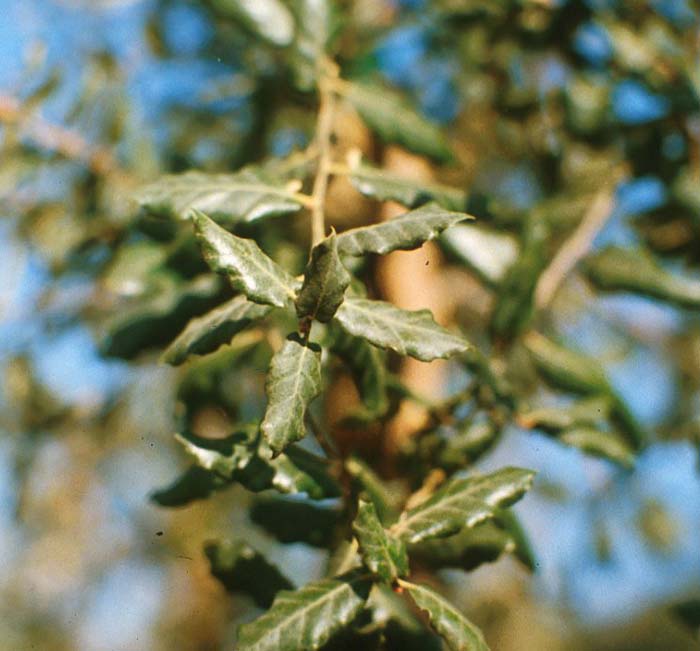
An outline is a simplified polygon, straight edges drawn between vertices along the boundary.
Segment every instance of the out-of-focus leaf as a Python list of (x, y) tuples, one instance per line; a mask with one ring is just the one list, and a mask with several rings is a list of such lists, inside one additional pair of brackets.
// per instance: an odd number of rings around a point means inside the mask
[(203, 211), (218, 221), (228, 224), (254, 221), (262, 218), (292, 213), (301, 209), (302, 205), (293, 192), (287, 189), (287, 181), (267, 171), (252, 167), (248, 167), (234, 174), (209, 174), (193, 171), (175, 175), (166, 175), (136, 192), (135, 199), (143, 208), (156, 215), (181, 219), (190, 219), (196, 210)]
[(554, 384), (564, 389), (585, 394), (609, 395), (610, 391), (609, 384), (602, 366), (595, 360), (587, 356), (564, 347), (537, 333), (531, 331), (525, 338), (525, 345), (538, 369)]
[(478, 422), (462, 425), (450, 436), (444, 437), (444, 442), (437, 457), (442, 468), (457, 470), (464, 467), (475, 461), (487, 450), (491, 447), (498, 437), (500, 430), (491, 422)]
[(626, 468), (634, 467), (635, 457), (634, 452), (627, 442), (614, 432), (605, 432), (593, 427), (579, 426), (564, 431), (558, 438), (565, 444), (578, 448), (591, 455), (609, 460)]
[(471, 528), (493, 517), (497, 508), (511, 505), (522, 497), (532, 485), (534, 473), (524, 469), (508, 467), (486, 475), (477, 475), (466, 478), (452, 479), (427, 500), (416, 507), (404, 513), (399, 521), (392, 528), (392, 532), (412, 544), (436, 537), (443, 537), (457, 532), (464, 528)]
[(283, 591), (277, 595), (270, 610), (251, 623), (242, 625), (239, 630), (238, 651), (315, 651), (354, 620), (363, 608), (368, 597), (371, 582), (367, 578), (357, 574), (313, 582), (295, 591)]
[(516, 239), (507, 233), (493, 231), (474, 224), (458, 224), (445, 232), (441, 239), (453, 253), (471, 270), (475, 273), (485, 282), (492, 286), (496, 285), (504, 279), (509, 269), (514, 263), (518, 255), (518, 245)]
[(372, 502), (380, 520), (383, 524), (387, 524), (393, 521), (398, 515), (398, 497), (389, 491), (385, 482), (377, 476), (375, 472), (363, 461), (356, 457), (351, 457), (345, 463), (346, 472), (351, 475), (358, 485), (358, 486)]
[(415, 602), (418, 607), (427, 612), (432, 626), (443, 637), (450, 649), (454, 651), (488, 651), (488, 647), (480, 630), (473, 624), (449, 602), (430, 588), (406, 583), (405, 588)]
[(437, 184), (420, 184), (415, 180), (399, 176), (365, 163), (361, 162), (351, 166), (350, 180), (357, 190), (366, 196), (383, 201), (396, 201), (410, 208), (415, 208), (428, 202), (433, 201), (447, 209), (461, 212), (465, 209), (467, 202), (467, 193), (459, 189)]
[(274, 497), (262, 497), (255, 500), (250, 510), (250, 517), (252, 521), (260, 526), (282, 543), (304, 543), (315, 547), (326, 548), (333, 542), (335, 529), (340, 519), (340, 513), (337, 508), (326, 506), (321, 506), (312, 502)]
[(656, 551), (670, 555), (679, 542), (680, 530), (679, 523), (662, 503), (653, 499), (648, 499), (640, 508), (637, 519), (638, 530), (643, 534), (645, 542)]
[(338, 250), (341, 254), (360, 256), (368, 253), (385, 254), (395, 250), (410, 250), (420, 247), (424, 242), (435, 239), (442, 231), (459, 222), (473, 217), (464, 213), (447, 211), (434, 202), (421, 207), (387, 221), (369, 226), (360, 227), (343, 232), (338, 237)]
[(209, 274), (185, 282), (166, 270), (153, 275), (148, 282), (148, 292), (144, 294), (127, 301), (119, 312), (105, 323), (103, 327), (106, 334), (99, 347), (103, 355), (129, 359), (146, 349), (168, 343), (184, 326), (191, 317), (215, 305), (221, 292), (221, 285), (217, 278)]
[(167, 251), (163, 246), (151, 241), (140, 241), (124, 245), (119, 248), (101, 280), (102, 285), (110, 292), (120, 296), (137, 296), (147, 293), (151, 285), (151, 280), (154, 276), (153, 272), (163, 265), (167, 256)]
[(336, 314), (336, 319), (345, 330), (352, 335), (366, 339), (372, 344), (379, 347), (393, 350), (401, 355), (409, 355), (423, 361), (428, 361), (439, 358), (446, 358), (457, 353), (465, 352), (470, 346), (465, 340), (451, 333), (437, 324), (429, 310), (408, 311), (399, 309), (387, 302), (347, 297)]
[(594, 425), (608, 419), (612, 412), (613, 402), (609, 396), (594, 396), (577, 401), (571, 405), (560, 407), (540, 407), (519, 415), (518, 422), (528, 428), (536, 427), (549, 432), (555, 432), (581, 425)]
[(324, 55), (326, 47), (334, 28), (334, 24), (337, 20), (336, 9), (334, 0), (294, 0), (289, 4), (296, 20), (295, 36), (290, 57), (290, 62), (296, 86), (302, 90), (309, 91), (315, 84), (319, 74), (319, 65)]
[(224, 540), (205, 543), (204, 551), (209, 561), (212, 575), (220, 581), (227, 590), (232, 593), (241, 593), (249, 595), (260, 608), (268, 608), (272, 603), (276, 594), (281, 590), (288, 590), (294, 587), (290, 581), (272, 564), (259, 552), (242, 540)]
[(291, 44), (294, 37), (294, 21), (291, 12), (282, 0), (213, 0), (215, 7), (220, 11), (238, 20), (251, 32), (267, 41), (274, 46), (283, 47)]
[(274, 355), (266, 381), (266, 391), (268, 398), (268, 404), (261, 427), (264, 436), (274, 456), (278, 455), (286, 446), (304, 437), (306, 433), (304, 419), (308, 405), (321, 391), (322, 387), (320, 349), (310, 344), (306, 344), (290, 336), (279, 351)]
[(610, 247), (586, 259), (586, 273), (597, 287), (606, 290), (635, 292), (685, 307), (700, 310), (700, 280), (673, 274), (665, 270), (645, 251), (617, 247)]
[(197, 466), (192, 466), (182, 475), (167, 487), (155, 491), (149, 496), (153, 501), (162, 507), (177, 507), (186, 505), (196, 500), (205, 499), (230, 483), (227, 479)]
[(515, 262), (510, 265), (499, 286), (499, 290), (491, 319), (491, 330), (497, 337), (508, 338), (520, 333), (529, 325), (533, 311), (533, 300), (538, 279), (547, 262), (545, 246), (547, 240), (548, 230), (541, 215), (537, 211), (533, 211), (526, 221), (520, 253)]
[(163, 354), (162, 360), (172, 365), (176, 366), (182, 363), (191, 355), (202, 355), (213, 352), (222, 345), (229, 342), (234, 335), (268, 314), (272, 307), (251, 302), (242, 296), (237, 296), (204, 315), (190, 321), (184, 331), (170, 345)]
[(383, 416), (389, 408), (389, 403), (387, 392), (386, 354), (361, 338), (353, 336), (338, 327), (333, 327), (331, 350), (339, 356), (349, 368), (352, 374), (363, 402), (363, 406), (367, 416), (374, 418)]
[(196, 234), (206, 261), (215, 272), (226, 274), (233, 288), (243, 293), (252, 301), (282, 307), (295, 298), (296, 281), (260, 249), (254, 240), (235, 236), (223, 229), (203, 213), (196, 212), (193, 218)]
[(334, 233), (313, 248), (309, 262), (305, 270), (303, 285), (297, 297), (295, 305), (298, 317), (315, 319), (323, 323), (330, 322), (343, 300), (345, 291), (349, 285), (351, 278), (341, 261), (338, 252), (338, 239)]
[(347, 85), (344, 94), (366, 123), (385, 141), (398, 143), (415, 152), (442, 161), (449, 160), (452, 156), (447, 140), (440, 129), (423, 118), (396, 93), (386, 88), (367, 83), (354, 82)]
[(682, 602), (673, 607), (672, 611), (683, 623), (686, 626), (693, 631), (700, 632), (700, 598), (697, 598)]
[(373, 503), (360, 500), (357, 515), (352, 525), (353, 531), (358, 541), (360, 554), (366, 567), (383, 581), (387, 583), (392, 583), (399, 577), (405, 577), (408, 573), (408, 558), (405, 543), (389, 534), (382, 526)]
[[(321, 499), (340, 496), (341, 492), (338, 482), (329, 475), (328, 468), (318, 457), (296, 446), (286, 447), (286, 451), (275, 458), (266, 462), (274, 472), (272, 479), (272, 486), (283, 493), (306, 493), (313, 499)], [(270, 456), (266, 452), (265, 457)]]

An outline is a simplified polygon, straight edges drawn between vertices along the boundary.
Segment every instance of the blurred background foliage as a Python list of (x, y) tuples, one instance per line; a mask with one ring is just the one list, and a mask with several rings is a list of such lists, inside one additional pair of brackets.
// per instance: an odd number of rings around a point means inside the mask
[[(338, 149), (402, 174), (459, 189), (453, 200), (480, 219), (447, 231), (437, 246), (422, 251), (416, 277), (372, 267), (377, 291), (406, 307), (431, 306), (440, 321), (456, 323), (489, 357), (517, 404), (516, 420), (486, 426), (468, 410), (459, 417), (472, 429), (460, 440), (442, 431), (408, 441), (394, 421), (367, 431), (359, 421), (340, 440), (389, 477), (399, 462), (401, 445), (419, 446), (427, 467), (413, 470), (422, 478), (437, 456), (445, 467), (478, 458), (477, 468), (492, 469), (508, 463), (538, 469), (534, 491), (517, 509), (536, 556), (534, 574), (507, 558), (468, 574), (460, 570), (442, 571), (446, 586), (483, 629), (494, 650), (696, 649), (700, 621), (700, 6), (691, 0), (355, 0), (338, 2), (337, 51), (344, 76), (376, 83), (445, 129), (453, 156), (430, 164), (371, 134), (348, 105), (335, 124)], [(205, 271), (191, 238), (142, 210), (130, 199), (137, 188), (165, 171), (229, 171), (273, 156), (303, 166), (317, 111), (313, 93), (291, 54), (289, 26), (273, 17), (256, 24), (236, 0), (3, 0), (0, 25), (0, 650), (207, 650), (233, 648), (235, 626), (259, 611), (248, 597), (230, 595), (211, 576), (202, 544), (210, 538), (245, 537), (284, 568), (298, 585), (320, 575), (324, 555), (315, 538), (285, 546), (241, 508), (254, 498), (239, 487), (174, 510), (153, 503), (182, 501), (171, 491), (157, 493), (188, 466), (171, 433), (183, 428), (219, 438), (233, 423), (259, 418), (270, 346), (254, 337), (175, 369), (158, 363), (159, 354), (192, 318), (229, 296), (223, 284)], [(306, 217), (280, 217), (249, 230), (288, 267), (302, 269), (308, 244)], [(377, 207), (341, 177), (330, 186), (327, 214), (337, 230), (377, 219)], [(442, 398), (468, 387), (469, 371), (446, 363), (425, 373), (415, 390)], [(326, 418), (345, 423), (352, 395), (340, 374), (326, 406)], [(398, 441), (398, 459), (388, 463), (385, 441)], [(410, 385), (410, 369), (391, 368)]]

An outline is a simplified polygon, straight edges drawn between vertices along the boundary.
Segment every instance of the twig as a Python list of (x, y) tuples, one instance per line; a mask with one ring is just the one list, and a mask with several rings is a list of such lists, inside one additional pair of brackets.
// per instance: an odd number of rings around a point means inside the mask
[(614, 203), (614, 191), (617, 179), (613, 183), (609, 183), (595, 195), (594, 199), (575, 230), (559, 249), (549, 265), (541, 275), (536, 287), (534, 302), (536, 310), (542, 310), (548, 306), (563, 281), (590, 249), (597, 235), (612, 215)]
[(316, 145), (318, 149), (319, 157), (318, 171), (314, 180), (312, 193), (313, 203), (311, 215), (311, 234), (312, 246), (318, 244), (325, 237), (325, 224), (324, 207), (329, 177), (331, 173), (332, 155), (332, 145), (331, 141), (336, 98), (333, 89), (332, 80), (337, 79), (338, 71), (337, 65), (330, 61), (324, 61), (324, 72), (319, 81), (320, 104), (316, 132)]

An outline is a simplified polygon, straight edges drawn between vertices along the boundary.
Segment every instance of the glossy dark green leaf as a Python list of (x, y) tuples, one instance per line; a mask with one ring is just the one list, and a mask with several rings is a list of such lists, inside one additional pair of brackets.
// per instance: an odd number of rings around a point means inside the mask
[(266, 381), (266, 389), (268, 404), (261, 427), (264, 437), (275, 457), (288, 445), (304, 437), (307, 431), (304, 420), (308, 405), (322, 390), (321, 366), (321, 354), (319, 349), (310, 344), (305, 344), (292, 336), (286, 340), (282, 348), (274, 355)]
[(390, 407), (387, 393), (387, 370), (386, 353), (370, 344), (366, 340), (351, 335), (336, 325), (332, 331), (331, 350), (341, 358), (351, 372), (361, 398), (365, 415), (370, 418), (382, 417)]
[(444, 639), (451, 651), (488, 651), (488, 647), (480, 630), (449, 602), (437, 593), (428, 587), (411, 584), (406, 584), (405, 588), (419, 608), (427, 612), (432, 626)]
[(343, 301), (345, 292), (349, 285), (351, 279), (350, 275), (341, 262), (338, 252), (338, 237), (333, 233), (313, 248), (309, 262), (304, 273), (304, 281), (295, 303), (297, 314), (300, 319), (315, 319), (323, 323), (330, 321)]
[(566, 430), (557, 437), (564, 443), (579, 449), (591, 455), (609, 460), (617, 464), (627, 468), (633, 467), (635, 462), (634, 452), (630, 445), (615, 432), (606, 432), (590, 426), (578, 426)]
[(478, 475), (450, 480), (427, 500), (403, 514), (400, 520), (392, 528), (392, 532), (408, 542), (414, 544), (430, 538), (447, 536), (458, 532), (463, 528), (471, 528), (493, 517), (497, 508), (511, 505), (522, 497), (532, 485), (534, 473), (524, 469), (508, 467), (486, 475)]
[(605, 290), (634, 292), (684, 307), (694, 309), (700, 309), (700, 280), (668, 272), (646, 252), (618, 247), (609, 247), (585, 260), (587, 275), (598, 288)]
[(419, 247), (425, 242), (436, 238), (442, 231), (459, 222), (472, 217), (464, 213), (447, 211), (434, 202), (421, 207), (387, 221), (346, 231), (338, 236), (338, 250), (341, 254), (359, 256), (369, 253), (385, 254), (395, 250), (411, 250)]
[(273, 488), (283, 493), (306, 493), (313, 499), (321, 499), (340, 496), (341, 489), (336, 479), (330, 476), (328, 466), (325, 460), (296, 446), (292, 445), (286, 448), (286, 451), (273, 459), (269, 459), (270, 454), (267, 450), (261, 453), (265, 458), (268, 465), (274, 472), (271, 482)]
[(384, 582), (393, 583), (397, 578), (406, 576), (409, 570), (407, 553), (405, 543), (389, 534), (382, 526), (373, 503), (360, 499), (358, 507), (358, 511), (352, 527), (358, 542), (360, 554), (366, 568)]
[(367, 578), (355, 573), (342, 577), (322, 580), (311, 583), (295, 591), (283, 591), (277, 595), (270, 610), (254, 621), (239, 628), (238, 651), (316, 651), (337, 633), (349, 625), (363, 609), (372, 583)]
[(373, 84), (356, 82), (347, 85), (344, 94), (366, 123), (372, 129), (385, 141), (398, 143), (415, 152), (442, 161), (449, 160), (452, 155), (445, 136), (439, 128), (421, 116), (398, 94), (390, 89)]
[(205, 499), (230, 484), (228, 480), (206, 469), (194, 465), (187, 470), (179, 477), (169, 485), (150, 494), (150, 499), (162, 507), (177, 507), (184, 506), (198, 500)]
[(387, 302), (347, 297), (336, 314), (336, 319), (345, 330), (352, 335), (366, 339), (372, 344), (381, 348), (390, 349), (402, 355), (409, 355), (423, 361), (428, 361), (439, 358), (446, 358), (457, 353), (465, 352), (469, 347), (468, 342), (444, 329), (435, 322), (429, 310), (408, 311), (399, 309)]
[(410, 208), (415, 208), (428, 202), (433, 201), (449, 210), (464, 211), (467, 201), (467, 193), (459, 189), (437, 184), (420, 184), (414, 179), (405, 178), (365, 163), (359, 163), (351, 166), (350, 179), (355, 188), (364, 195), (382, 201), (396, 201)]
[(251, 302), (242, 296), (237, 296), (204, 315), (190, 321), (185, 329), (161, 356), (163, 361), (175, 366), (181, 364), (191, 355), (202, 355), (213, 352), (222, 345), (230, 342), (233, 336), (253, 323), (261, 319), (269, 313), (271, 307)]
[(247, 543), (241, 540), (223, 540), (205, 543), (204, 550), (209, 562), (212, 575), (221, 582), (228, 592), (249, 595), (260, 608), (269, 608), (276, 594), (282, 590), (288, 590), (294, 587), (290, 581), (272, 564), (261, 554)]
[(196, 234), (206, 261), (214, 271), (225, 274), (233, 287), (243, 293), (252, 301), (282, 307), (295, 298), (296, 281), (283, 269), (264, 253), (252, 239), (240, 238), (228, 232), (202, 213), (195, 212), (193, 218)]
[(302, 500), (277, 497), (260, 497), (254, 501), (249, 513), (252, 521), (264, 529), (282, 543), (304, 543), (315, 547), (326, 548), (330, 546), (333, 541), (336, 528), (340, 521), (340, 513), (337, 507), (330, 506)]
[(209, 174), (192, 171), (181, 174), (164, 176), (156, 181), (141, 188), (135, 195), (136, 202), (153, 214), (190, 220), (195, 210), (203, 211), (218, 221), (229, 224), (254, 221), (262, 218), (292, 213), (301, 209), (302, 205), (293, 192), (287, 189), (287, 181), (265, 170), (250, 167), (233, 174)]

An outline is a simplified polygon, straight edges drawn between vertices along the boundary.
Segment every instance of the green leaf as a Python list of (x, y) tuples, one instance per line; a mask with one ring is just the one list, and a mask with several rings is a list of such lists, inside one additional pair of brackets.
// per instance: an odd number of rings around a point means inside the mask
[(472, 217), (468, 214), (448, 211), (433, 202), (387, 221), (369, 226), (360, 227), (346, 231), (338, 236), (338, 250), (341, 254), (359, 256), (369, 253), (385, 254), (395, 250), (410, 250), (420, 247), (424, 242), (435, 239), (442, 231), (459, 222)]
[(614, 401), (608, 396), (594, 396), (577, 401), (569, 406), (559, 407), (541, 407), (518, 415), (518, 422), (529, 429), (535, 427), (553, 433), (579, 425), (593, 425), (606, 421), (610, 416)]
[(242, 540), (224, 540), (205, 543), (204, 550), (209, 562), (212, 575), (222, 583), (226, 590), (232, 593), (241, 593), (249, 595), (259, 608), (268, 608), (272, 603), (276, 594), (281, 590), (288, 590), (294, 587), (290, 581), (272, 564), (259, 552)]
[(418, 184), (415, 180), (399, 176), (359, 161), (356, 165), (351, 165), (350, 180), (354, 187), (363, 195), (383, 201), (396, 201), (410, 208), (415, 208), (428, 202), (433, 201), (449, 210), (463, 211), (467, 203), (467, 196), (465, 192), (456, 188), (435, 184)]
[(488, 647), (480, 630), (467, 619), (450, 603), (431, 589), (423, 586), (406, 583), (405, 587), (418, 607), (427, 612), (431, 623), (435, 629), (444, 639), (452, 651), (488, 651)]
[(164, 488), (155, 491), (150, 495), (150, 499), (162, 507), (177, 507), (184, 506), (194, 501), (207, 498), (219, 490), (229, 485), (229, 481), (218, 475), (196, 465), (191, 467), (171, 484)]
[(340, 511), (335, 507), (323, 506), (303, 500), (277, 497), (262, 497), (255, 500), (250, 510), (250, 520), (260, 526), (282, 543), (304, 543), (315, 547), (326, 548), (330, 546), (333, 541), (336, 528), (340, 520)]
[(341, 490), (336, 480), (329, 475), (326, 460), (293, 445), (286, 448), (285, 452), (273, 459), (267, 459), (270, 455), (269, 451), (261, 452), (269, 466), (274, 472), (271, 482), (272, 487), (283, 493), (307, 493), (311, 499), (321, 499), (340, 496)]
[(491, 563), (497, 560), (504, 554), (515, 551), (516, 545), (509, 533), (489, 520), (471, 529), (463, 529), (455, 535), (444, 538), (427, 540), (411, 547), (410, 552), (412, 557), (418, 558), (430, 567), (438, 569), (443, 568), (458, 568), (466, 571), (470, 571), (485, 563)]
[(474, 224), (458, 224), (444, 233), (442, 239), (450, 250), (472, 271), (482, 280), (490, 286), (496, 286), (505, 278), (509, 269), (515, 262), (518, 256), (518, 244), (516, 239), (508, 233), (491, 230)]
[(289, 58), (296, 86), (302, 90), (307, 91), (312, 89), (316, 83), (319, 76), (319, 64), (324, 55), (326, 46), (333, 31), (337, 18), (335, 3), (331, 0), (292, 0), (290, 5), (296, 20), (296, 33), (291, 53)]
[(213, 352), (222, 345), (230, 342), (233, 336), (256, 321), (261, 319), (271, 311), (270, 307), (251, 302), (242, 296), (237, 296), (204, 315), (190, 321), (184, 331), (170, 345), (163, 354), (162, 360), (167, 363), (176, 366), (183, 363), (190, 355), (202, 355)]
[(281, 0), (213, 0), (215, 8), (237, 19), (250, 31), (275, 46), (282, 47), (290, 45), (294, 36), (294, 24), (293, 17), (289, 10)]
[(379, 519), (373, 503), (360, 500), (357, 515), (352, 525), (353, 531), (358, 541), (360, 554), (367, 569), (386, 583), (393, 583), (397, 578), (406, 576), (409, 570), (408, 559), (405, 543), (395, 538), (384, 529)]
[(677, 604), (673, 607), (672, 612), (687, 628), (700, 634), (700, 598), (695, 598)]
[(135, 199), (143, 208), (156, 215), (184, 220), (192, 218), (195, 210), (204, 211), (218, 221), (228, 224), (253, 221), (263, 218), (293, 213), (301, 209), (302, 204), (293, 192), (287, 189), (288, 181), (265, 170), (249, 167), (234, 174), (209, 174), (192, 171), (176, 175), (166, 175), (136, 192)]
[(594, 456), (606, 459), (626, 468), (633, 468), (635, 461), (634, 451), (627, 442), (614, 432), (605, 432), (590, 426), (578, 426), (565, 431), (558, 437), (560, 441)]
[(599, 288), (605, 290), (634, 292), (691, 309), (700, 309), (700, 284), (699, 280), (670, 273), (664, 269), (645, 251), (628, 249), (617, 247), (609, 247), (588, 258), (585, 266), (588, 277)]
[(103, 355), (131, 359), (144, 350), (164, 345), (171, 341), (182, 329), (190, 318), (209, 309), (221, 300), (221, 284), (219, 279), (209, 274), (204, 274), (185, 282), (170, 271), (158, 271), (149, 278), (147, 292), (116, 306), (113, 312), (116, 314), (102, 325), (105, 333), (100, 344), (100, 350)]
[(203, 213), (195, 212), (193, 217), (196, 235), (207, 263), (216, 272), (226, 274), (233, 288), (243, 293), (253, 301), (283, 308), (290, 300), (294, 300), (296, 282), (290, 275), (263, 252), (253, 240), (237, 237), (223, 229)]
[(347, 297), (336, 314), (336, 319), (345, 330), (352, 335), (366, 339), (372, 344), (381, 348), (390, 349), (402, 355), (409, 355), (423, 361), (429, 361), (439, 358), (446, 358), (454, 354), (464, 352), (469, 348), (468, 342), (444, 329), (435, 322), (429, 310), (408, 311), (399, 309), (387, 302)]
[(367, 578), (357, 574), (351, 574), (334, 579), (325, 579), (311, 583), (295, 591), (283, 591), (278, 594), (270, 610), (251, 623), (243, 625), (239, 628), (238, 651), (316, 651), (334, 635), (348, 626), (362, 610), (368, 597), (371, 582)]
[(415, 152), (442, 161), (451, 160), (452, 154), (446, 139), (441, 130), (414, 111), (405, 101), (402, 96), (387, 88), (374, 84), (355, 82), (347, 84), (343, 93), (367, 124), (372, 129), (385, 141), (398, 143)]
[(597, 360), (564, 347), (535, 332), (530, 332), (524, 339), (525, 345), (535, 364), (542, 374), (555, 385), (568, 390), (585, 394), (610, 395), (610, 387), (604, 370)]
[(273, 357), (266, 381), (266, 389), (268, 404), (261, 427), (264, 437), (271, 449), (273, 456), (277, 456), (286, 446), (304, 437), (306, 432), (304, 417), (309, 403), (321, 392), (322, 386), (320, 349), (309, 344), (305, 344), (295, 338), (289, 337), (283, 346)]
[(507, 467), (487, 475), (477, 475), (466, 478), (457, 478), (449, 481), (427, 500), (413, 509), (405, 513), (392, 529), (393, 533), (412, 544), (431, 538), (448, 536), (464, 528), (470, 528), (495, 516), (497, 508), (510, 505), (519, 500), (531, 486), (535, 472), (519, 468)]
[(369, 344), (366, 340), (351, 335), (336, 325), (332, 332), (331, 350), (340, 357), (350, 370), (362, 400), (365, 413), (368, 418), (377, 418), (383, 416), (389, 410), (389, 402), (387, 392), (387, 372), (386, 353)]
[(295, 304), (297, 314), (300, 319), (315, 319), (323, 323), (330, 321), (343, 301), (345, 291), (350, 283), (351, 277), (343, 265), (338, 254), (338, 239), (334, 232), (313, 248), (309, 262), (304, 273), (304, 281)]

